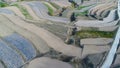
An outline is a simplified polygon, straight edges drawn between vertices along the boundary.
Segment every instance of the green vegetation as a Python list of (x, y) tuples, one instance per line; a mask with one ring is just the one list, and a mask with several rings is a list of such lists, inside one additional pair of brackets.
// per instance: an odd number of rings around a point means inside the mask
[(111, 32), (99, 31), (89, 31), (85, 30), (87, 31), (81, 31), (77, 32), (77, 35), (82, 38), (97, 38), (102, 37), (109, 38), (113, 38), (115, 36), (115, 32)]
[(51, 5), (57, 9), (61, 8), (60, 7), (60, 6), (52, 2), (49, 2)]
[(13, 4), (12, 6), (15, 6), (19, 8), (22, 13), (26, 18), (27, 19), (33, 19), (31, 15), (30, 15), (26, 9), (26, 8), (23, 7), (17, 4)]
[[(88, 11), (87, 9), (86, 11), (82, 12), (76, 12), (76, 14), (75, 12), (76, 16), (83, 16), (87, 15)], [(75, 9), (77, 10), (81, 10), (83, 8), (88, 7), (93, 5), (89, 5), (87, 6), (79, 6)]]
[(73, 8), (75, 8), (74, 3), (71, 3), (71, 8), (75, 9)]
[(87, 15), (88, 11), (84, 11), (86, 12), (76, 12), (75, 14), (76, 18), (78, 16), (83, 16)]
[(81, 10), (83, 8), (88, 7), (86, 6), (80, 6), (76, 8), (79, 10)]
[(52, 16), (53, 16), (54, 11), (53, 10), (49, 5), (44, 3), (47, 7), (48, 9), (48, 14)]
[(23, 1), (25, 0), (20, 0)]
[(88, 7), (93, 5), (89, 5), (87, 6), (79, 6), (75, 9), (80, 10), (83, 8)]
[(94, 27), (81, 27), (82, 31), (98, 31), (99, 29), (100, 28)]
[(0, 7), (4, 7), (8, 6), (8, 4), (4, 2), (0, 2)]

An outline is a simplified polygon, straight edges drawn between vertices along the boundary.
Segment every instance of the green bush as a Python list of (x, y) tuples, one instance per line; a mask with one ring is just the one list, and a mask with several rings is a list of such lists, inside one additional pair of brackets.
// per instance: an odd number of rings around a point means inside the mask
[(30, 15), (26, 9), (26, 8), (23, 7), (17, 4), (13, 4), (12, 6), (15, 6), (19, 8), (22, 13), (26, 18), (27, 19), (33, 19), (31, 15)]
[(0, 7), (4, 7), (8, 6), (8, 4), (4, 2), (0, 2)]
[(48, 14), (52, 16), (54, 12), (52, 8), (48, 5), (44, 3), (47, 7), (48, 9)]

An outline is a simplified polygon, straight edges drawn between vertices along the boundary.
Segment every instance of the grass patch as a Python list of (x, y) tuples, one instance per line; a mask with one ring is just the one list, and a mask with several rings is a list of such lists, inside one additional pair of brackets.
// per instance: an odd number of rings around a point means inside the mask
[(60, 7), (60, 6), (52, 2), (49, 2), (51, 5), (57, 9), (61, 8)]
[(78, 6), (77, 9), (80, 10), (83, 8), (88, 7), (86, 6)]
[(48, 9), (48, 14), (52, 16), (53, 16), (54, 11), (53, 10), (49, 5), (44, 3), (47, 7)]
[(76, 12), (75, 14), (76, 18), (78, 16), (83, 16), (87, 15), (88, 11), (84, 11), (86, 12)]
[(4, 2), (0, 2), (0, 7), (4, 7), (8, 6), (8, 4)]
[(77, 36), (79, 36), (81, 38), (98, 38), (102, 37), (109, 38), (113, 38), (114, 37), (116, 32), (115, 31), (111, 32), (99, 31), (89, 31), (85, 30), (87, 31), (81, 31), (77, 32)]
[(29, 11), (25, 10), (27, 9), (17, 4), (14, 4), (11, 6), (15, 6), (19, 8), (22, 13), (25, 17), (27, 19), (31, 19), (32, 21), (33, 17), (27, 12)]

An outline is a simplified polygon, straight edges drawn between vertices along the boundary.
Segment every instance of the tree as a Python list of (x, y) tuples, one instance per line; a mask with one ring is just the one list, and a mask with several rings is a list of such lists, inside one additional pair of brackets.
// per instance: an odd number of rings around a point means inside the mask
[(70, 20), (71, 22), (76, 21), (75, 13), (72, 13), (71, 18), (70, 16)]

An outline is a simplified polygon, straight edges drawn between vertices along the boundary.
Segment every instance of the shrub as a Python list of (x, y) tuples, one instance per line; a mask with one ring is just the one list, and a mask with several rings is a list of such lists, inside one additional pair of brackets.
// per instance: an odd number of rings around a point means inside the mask
[(8, 6), (8, 4), (4, 2), (0, 2), (0, 7), (4, 7)]

